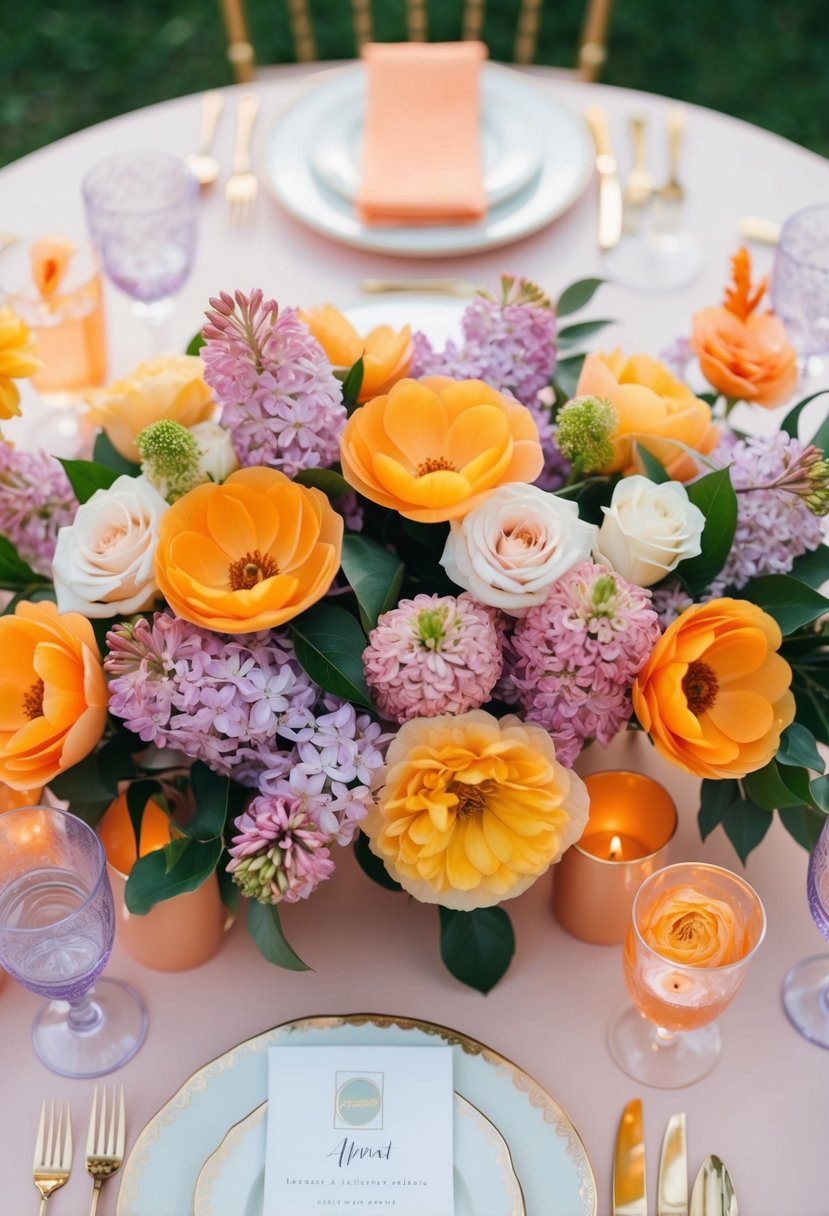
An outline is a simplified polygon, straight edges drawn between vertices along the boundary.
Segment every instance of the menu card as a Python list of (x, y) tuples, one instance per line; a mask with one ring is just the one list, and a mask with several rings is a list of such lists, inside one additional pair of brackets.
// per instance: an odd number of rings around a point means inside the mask
[(450, 1216), (453, 1212), (453, 1105), (452, 1050), (449, 1046), (400, 1047), (354, 1046), (284, 1046), (270, 1049), (264, 1216)]

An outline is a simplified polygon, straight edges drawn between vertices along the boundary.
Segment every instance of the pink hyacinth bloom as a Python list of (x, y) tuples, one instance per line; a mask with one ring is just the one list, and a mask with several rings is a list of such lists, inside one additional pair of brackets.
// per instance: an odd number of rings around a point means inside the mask
[(232, 858), (227, 868), (245, 896), (267, 904), (292, 903), (309, 897), (319, 884), (330, 876), (335, 868), (328, 847), (330, 836), (315, 823), (307, 808), (291, 797), (263, 795), (253, 799), (243, 814), (235, 820), (236, 831), (228, 850)]
[(588, 561), (575, 566), (554, 584), (548, 599), (517, 622), (508, 653), (512, 677), (527, 719), (546, 727), (554, 740), (559, 761), (566, 766), (572, 765), (586, 740), (594, 738), (607, 745), (629, 720), (633, 711), (629, 689), (661, 633), (649, 592), (631, 584), (618, 575)]
[(382, 716), (399, 724), (416, 717), (429, 717), (447, 713), (461, 713), (480, 706), (489, 698), (502, 670), (501, 644), (492, 613), (466, 592), (457, 597), (420, 594), (412, 600), (402, 600), (396, 608), (382, 615), (371, 634), (363, 658), (365, 674)]

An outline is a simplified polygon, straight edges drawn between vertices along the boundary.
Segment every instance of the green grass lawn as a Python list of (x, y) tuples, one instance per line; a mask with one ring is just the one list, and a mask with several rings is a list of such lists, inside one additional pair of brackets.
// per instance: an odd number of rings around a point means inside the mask
[[(217, 0), (82, 0), (30, 0), (29, 4), (5, 5), (0, 45), (0, 165), (61, 137), (111, 116), (167, 98), (231, 82), (224, 54), (224, 36)], [(621, 0), (616, 0), (604, 80), (698, 103), (734, 114), (829, 156), (829, 19), (826, 0)], [(547, 1), (542, 23), (539, 62), (572, 64), (582, 9), (576, 0)], [(262, 61), (285, 61), (293, 58), (281, 0), (247, 0), (253, 36)], [(350, 0), (310, 0), (320, 27), (319, 50), (323, 58), (351, 57)], [(514, 25), (515, 0), (488, 0), (485, 33), (494, 59), (509, 57)], [(403, 39), (403, 0), (374, 0), (376, 38)], [(431, 0), (430, 37), (457, 38), (451, 0)]]

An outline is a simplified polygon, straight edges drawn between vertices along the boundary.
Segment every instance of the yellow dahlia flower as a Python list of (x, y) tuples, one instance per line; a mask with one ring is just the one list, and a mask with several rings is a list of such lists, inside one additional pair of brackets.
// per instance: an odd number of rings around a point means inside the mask
[(463, 910), (490, 906), (523, 893), (581, 835), (587, 819), (588, 794), (580, 778), (557, 763), (554, 744), (547, 731), (510, 715), (500, 720), (477, 709), (463, 714), (414, 719), (404, 724), (390, 746), (375, 806), (363, 824), (373, 852), (381, 858), (392, 877), (420, 901)]
[(34, 353), (34, 344), (27, 325), (6, 305), (0, 307), (0, 419), (9, 418), (19, 413), (19, 392), (12, 380), (28, 377), (38, 370), (40, 363)]

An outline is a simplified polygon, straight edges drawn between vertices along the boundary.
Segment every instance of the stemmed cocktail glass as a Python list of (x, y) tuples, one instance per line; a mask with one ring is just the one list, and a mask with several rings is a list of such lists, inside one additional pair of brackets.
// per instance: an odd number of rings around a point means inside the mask
[[(783, 1005), (788, 1018), (803, 1036), (822, 1047), (829, 1048), (829, 955), (816, 955), (801, 961), (790, 970), (783, 984)], [(810, 858), (807, 874), (807, 896), (812, 917), (823, 936), (829, 941), (829, 818), (827, 818), (816, 846)]]
[(665, 1088), (689, 1085), (710, 1073), (721, 1053), (721, 1037), (714, 1021), (730, 1003), (745, 976), (748, 965), (765, 936), (766, 922), (763, 905), (751, 886), (736, 874), (717, 866), (695, 862), (672, 865), (655, 872), (644, 881), (634, 901), (632, 919), (624, 949), (624, 975), (634, 1004), (623, 1009), (611, 1022), (607, 1040), (612, 1056), (624, 1071), (645, 1084)]
[(48, 999), (35, 1016), (32, 1033), (34, 1049), (42, 1062), (55, 1072), (72, 1077), (94, 1077), (109, 1073), (131, 1058), (144, 1040), (148, 1018), (142, 1001), (130, 987), (114, 979), (98, 979), (109, 958), (114, 938), (115, 918), (104, 850), (94, 831), (78, 817), (45, 805), (8, 811), (0, 816), (0, 964), (26, 988)]

